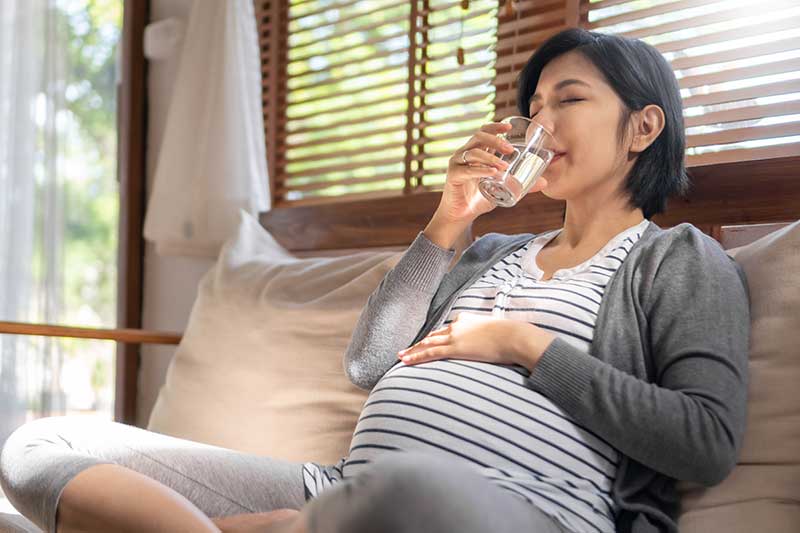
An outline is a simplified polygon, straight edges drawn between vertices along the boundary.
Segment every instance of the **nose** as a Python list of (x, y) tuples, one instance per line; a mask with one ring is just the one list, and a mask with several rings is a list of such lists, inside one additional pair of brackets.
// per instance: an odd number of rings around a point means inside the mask
[(533, 136), (535, 130), (540, 124), (549, 133), (551, 138), (545, 141), (547, 145), (554, 142), (554, 132), (553, 121), (544, 117), (540, 118), (538, 113), (537, 116), (533, 118), (528, 127), (526, 131), (526, 142), (531, 140)]
[(548, 116), (544, 113), (540, 112), (532, 120), (531, 127), (531, 132), (535, 125), (537, 123), (541, 125), (552, 134), (554, 131), (554, 121)]
[(547, 105), (543, 105), (538, 111), (535, 116), (531, 118), (532, 123), (530, 129), (535, 128), (533, 123), (537, 123), (541, 125), (553, 135), (555, 132), (555, 116), (553, 110)]

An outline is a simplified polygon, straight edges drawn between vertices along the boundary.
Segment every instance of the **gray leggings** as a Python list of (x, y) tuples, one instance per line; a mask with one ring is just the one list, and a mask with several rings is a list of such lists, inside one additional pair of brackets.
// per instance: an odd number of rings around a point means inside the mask
[[(69, 480), (86, 468), (100, 464), (118, 464), (148, 476), (180, 493), (210, 517), (269, 511), (280, 508), (300, 509), (306, 504), (302, 476), (302, 464), (244, 453), (167, 436), (128, 425), (86, 417), (50, 417), (29, 422), (18, 429), (8, 438), (0, 456), (0, 482), (5, 493), (16, 509), (47, 532), (55, 533), (55, 514), (60, 494)], [(309, 502), (312, 533), (345, 532), (431, 532), (565, 533), (564, 529), (532, 505), (491, 483), (461, 463), (417, 453), (389, 453), (359, 475), (340, 481)]]

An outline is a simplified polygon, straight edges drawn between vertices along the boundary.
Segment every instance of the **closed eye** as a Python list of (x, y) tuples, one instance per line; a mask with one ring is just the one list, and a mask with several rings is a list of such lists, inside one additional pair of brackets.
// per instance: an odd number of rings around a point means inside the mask
[[(560, 103), (571, 103), (576, 102), (583, 101), (586, 99), (580, 98), (571, 98), (573, 99), (569, 99), (561, 100)], [(531, 118), (535, 117), (537, 113), (534, 113), (530, 114), (529, 118)]]

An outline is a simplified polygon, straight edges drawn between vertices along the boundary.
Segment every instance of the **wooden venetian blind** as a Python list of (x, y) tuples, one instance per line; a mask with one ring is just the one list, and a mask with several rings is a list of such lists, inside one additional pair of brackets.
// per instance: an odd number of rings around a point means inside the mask
[(686, 125), (688, 165), (692, 166), (800, 155), (800, 4), (795, 0), (764, 0), (756, 3), (749, 0), (585, 1), (581, 5), (585, 28), (641, 39), (659, 49), (670, 62), (681, 87)]
[(569, 27), (578, 26), (579, 0), (519, 0), (515, 2), (503, 0), (499, 13), (496, 48), (497, 52), (495, 87), (496, 87), (495, 110), (495, 119), (499, 120), (507, 116), (520, 114), (516, 105), (517, 91), (517, 78), (523, 67), (537, 48), (551, 36)]
[[(452, 152), (493, 115), (494, 90), (492, 85), (497, 4), (495, 0), (418, 0), (398, 2), (393, 0), (327, 2), (319, 0), (256, 0), (256, 11), (261, 41), (267, 147), (275, 205), (320, 203), (333, 200), (397, 196), (422, 191), (444, 181), (447, 161)], [(463, 48), (463, 64), (459, 64), (458, 47)]]

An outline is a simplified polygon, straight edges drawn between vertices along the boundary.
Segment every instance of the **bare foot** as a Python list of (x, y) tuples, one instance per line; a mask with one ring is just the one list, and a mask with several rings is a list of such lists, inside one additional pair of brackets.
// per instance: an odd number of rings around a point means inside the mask
[(270, 512), (233, 515), (224, 517), (212, 518), (212, 522), (221, 529), (222, 533), (306, 533), (304, 519), (298, 510), (290, 509), (279, 509)]

